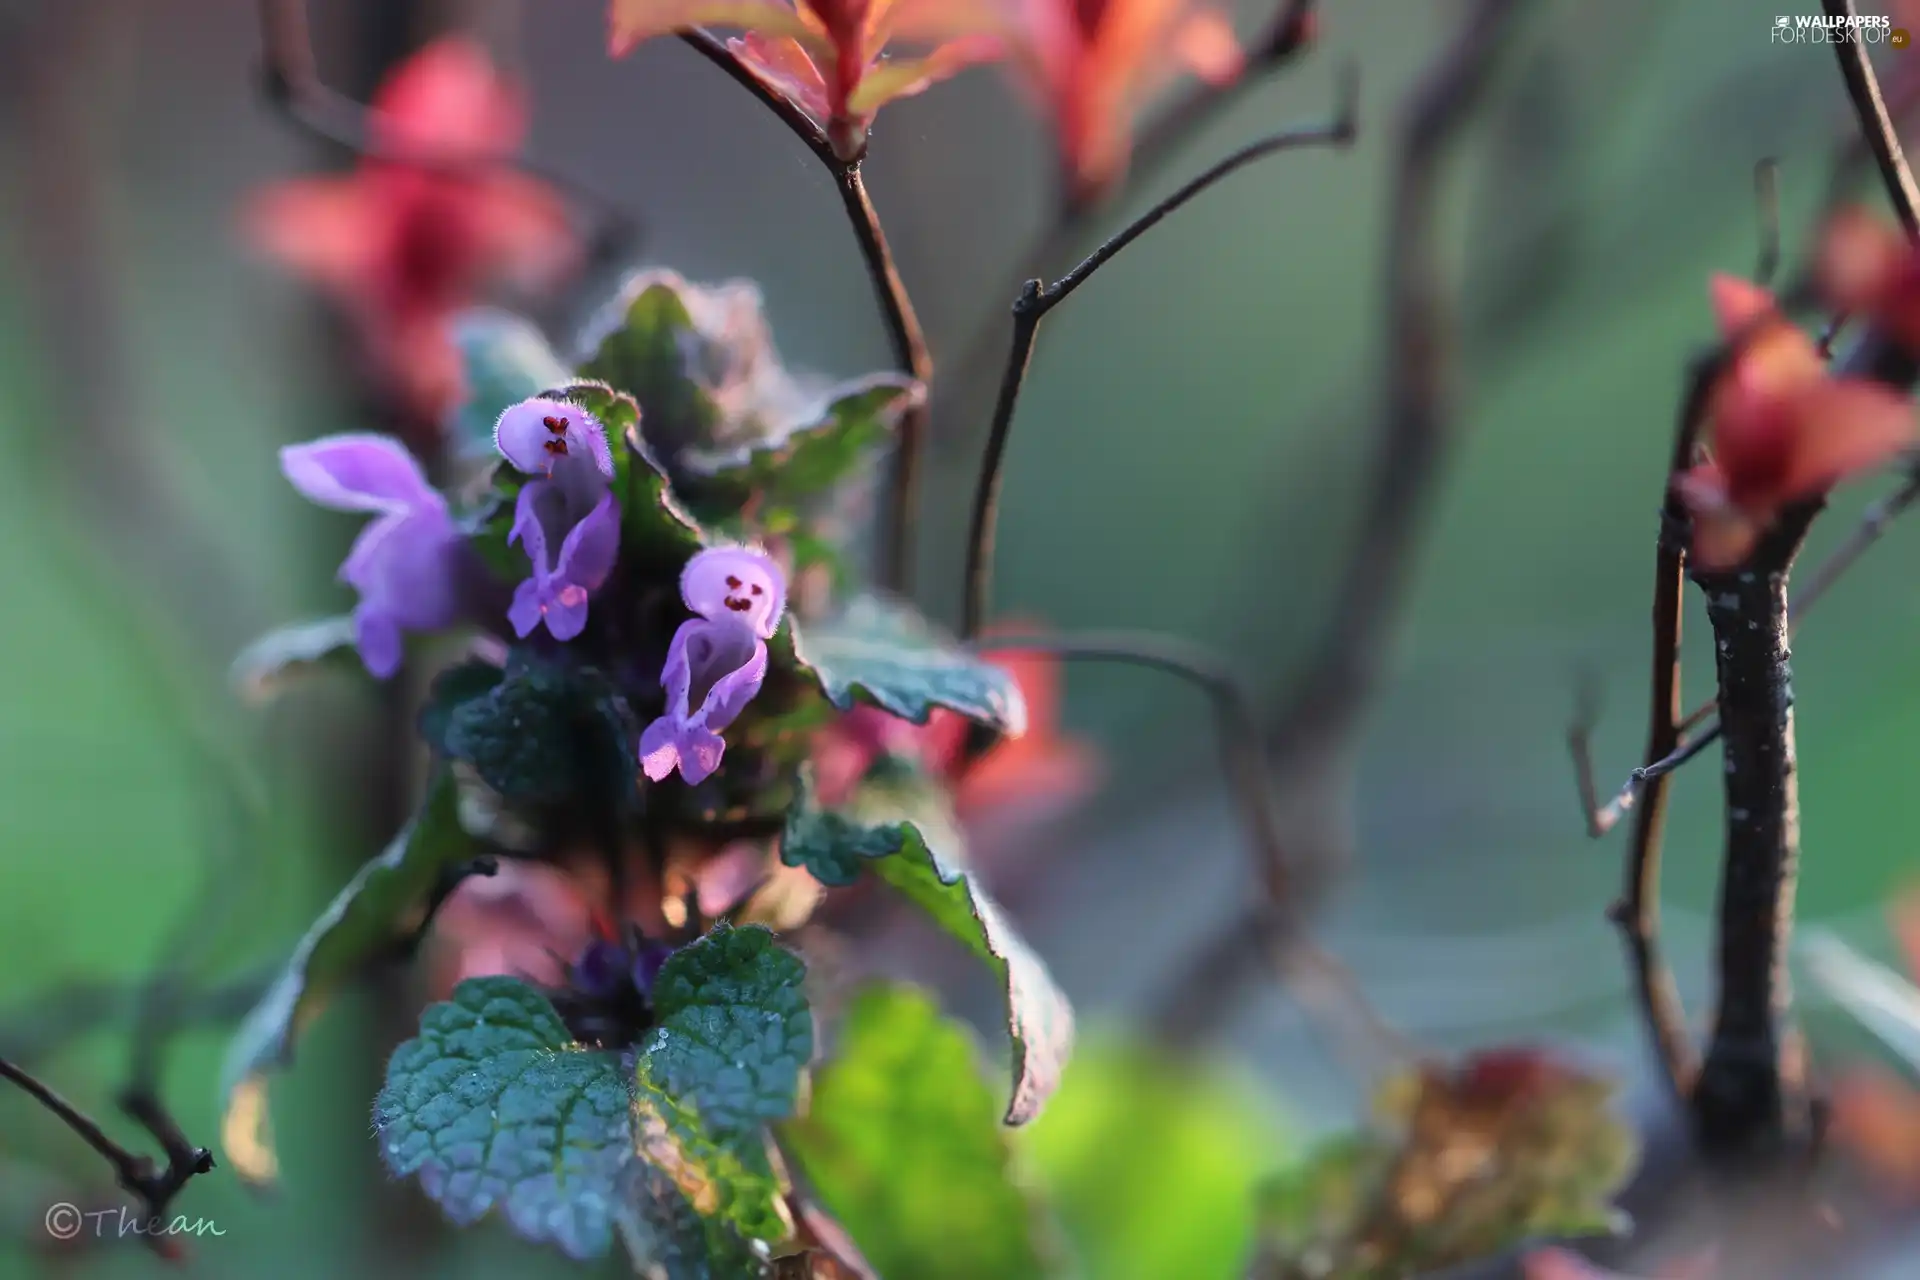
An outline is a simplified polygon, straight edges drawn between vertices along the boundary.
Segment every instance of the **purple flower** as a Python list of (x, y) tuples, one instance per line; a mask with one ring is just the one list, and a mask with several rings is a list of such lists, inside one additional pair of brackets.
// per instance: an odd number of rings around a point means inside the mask
[(661, 781), (677, 767), (685, 783), (696, 786), (718, 769), (726, 746), (719, 733), (733, 722), (761, 687), (769, 663), (766, 641), (774, 634), (785, 606), (785, 580), (780, 568), (762, 554), (742, 548), (713, 548), (692, 557), (680, 579), (683, 601), (698, 616), (681, 624), (672, 639), (661, 679), (667, 695), (667, 711), (643, 732), (640, 743), (641, 766), (650, 780)]
[(381, 680), (392, 676), (402, 661), (402, 631), (434, 631), (452, 625), (460, 616), (460, 559), (466, 548), (450, 516), (445, 499), (431, 487), (415, 458), (396, 439), (370, 434), (342, 434), (281, 449), (281, 471), (304, 497), (332, 510), (376, 513), (352, 545), (338, 575), (361, 596), (354, 612), (357, 647), (367, 670)]
[(609, 485), (615, 469), (603, 426), (580, 406), (561, 400), (534, 398), (509, 407), (496, 422), (495, 441), (500, 453), (516, 468), (535, 477), (521, 488), (508, 543), (520, 542), (530, 559), (531, 575), (518, 585), (507, 617), (522, 639), (544, 622), (554, 639), (564, 641), (577, 637), (585, 626), (589, 598), (610, 576), (619, 550), (620, 514)]

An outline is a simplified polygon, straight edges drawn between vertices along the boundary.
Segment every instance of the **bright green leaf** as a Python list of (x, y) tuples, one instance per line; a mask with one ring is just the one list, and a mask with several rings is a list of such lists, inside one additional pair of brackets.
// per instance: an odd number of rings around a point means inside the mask
[[(1022, 1134), (1021, 1147), (1078, 1255), (1083, 1275), (1101, 1280), (1240, 1280), (1253, 1243), (1255, 1189), (1287, 1141), (1284, 1127), (1255, 1082), (1214, 1063), (1183, 1059), (1142, 1041), (1110, 1035), (1092, 1038), (1078, 1049), (1058, 1091), (1039, 1119)], [(1115, 1159), (1115, 1151), (1145, 1152), (1147, 1159)]]
[(443, 873), (475, 855), (475, 843), (458, 823), (456, 787), (444, 769), (431, 779), (418, 813), (386, 850), (361, 869), (301, 939), (281, 975), (245, 1019), (231, 1042), (222, 1073), (223, 1112), (243, 1106), (254, 1123), (240, 1128), (228, 1142), (229, 1150), (243, 1142), (258, 1146), (261, 1158), (236, 1161), (241, 1170), (270, 1167), (272, 1146), (266, 1137), (262, 1077), (291, 1060), (295, 1039), (329, 998), (367, 961), (401, 937)]
[(612, 1244), (616, 1207), (633, 1153), (630, 1082), (619, 1053), (589, 1050), (575, 1043), (546, 997), (517, 979), (494, 977), (465, 980), (451, 998), (426, 1010), (419, 1035), (398, 1047), (388, 1065), (386, 1083), (374, 1105), (374, 1120), (383, 1159), (396, 1176), (417, 1176), (423, 1189), (457, 1225), (471, 1225), (497, 1207), (515, 1232), (536, 1243), (552, 1243), (578, 1261), (601, 1257)]
[(838, 1055), (818, 1074), (807, 1115), (782, 1126), (782, 1135), (821, 1205), (850, 1233), (861, 1252), (882, 1276), (911, 1276), (919, 1280), (1022, 1280), (1047, 1274), (1036, 1237), (1036, 1211), (1017, 1181), (1007, 1133), (999, 1124), (998, 1102), (979, 1074), (972, 1042), (965, 1030), (943, 1019), (930, 999), (910, 987), (876, 987), (854, 999), (840, 1033)]
[(839, 617), (794, 634), (797, 659), (812, 670), (829, 702), (844, 712), (862, 699), (915, 724), (925, 724), (935, 707), (943, 707), (1015, 737), (1026, 728), (1026, 709), (1018, 684), (1007, 670), (957, 646), (907, 605), (861, 595)]
[(1012, 1126), (1032, 1121), (1056, 1086), (1073, 1046), (1073, 1010), (1044, 965), (964, 867), (964, 843), (945, 796), (925, 778), (890, 770), (864, 786), (842, 810), (821, 811), (805, 791), (789, 816), (781, 854), (787, 865), (803, 866), (828, 885), (849, 883), (863, 863), (988, 964), (1002, 984), (1012, 1045), (1014, 1084), (1005, 1119)]

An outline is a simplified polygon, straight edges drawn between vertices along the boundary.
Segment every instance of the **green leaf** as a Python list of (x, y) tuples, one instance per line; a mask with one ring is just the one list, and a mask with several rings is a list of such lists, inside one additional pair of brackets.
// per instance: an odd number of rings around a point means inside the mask
[(694, 321), (680, 290), (691, 287), (671, 273), (644, 273), (625, 291), (623, 308), (579, 372), (586, 378), (598, 379), (633, 396), (642, 408), (647, 442), (669, 454), (711, 439), (721, 412), (708, 391), (688, 374), (686, 352), (698, 339)]
[[(1021, 1134), (1020, 1147), (1078, 1255), (1081, 1274), (1101, 1280), (1241, 1280), (1254, 1237), (1254, 1191), (1287, 1141), (1285, 1129), (1256, 1082), (1220, 1065), (1178, 1056), (1147, 1042), (1109, 1034), (1090, 1037), (1076, 1052), (1059, 1089), (1039, 1119)], [(1150, 1159), (1115, 1160), (1117, 1150), (1150, 1152)]]
[(450, 1002), (435, 1004), (424, 1014), (419, 1035), (395, 1050), (373, 1112), (382, 1158), (397, 1177), (418, 1176), (422, 1189), (459, 1225), (472, 1225), (497, 1207), (515, 1232), (536, 1243), (553, 1243), (573, 1259), (603, 1257), (612, 1243), (616, 1205), (633, 1152), (630, 1078), (618, 1053), (589, 1050), (575, 1042), (546, 997), (516, 978), (491, 977), (462, 981)]
[(964, 843), (946, 797), (927, 778), (892, 769), (867, 783), (840, 811), (820, 811), (803, 783), (801, 798), (790, 812), (782, 844), (783, 862), (805, 867), (827, 886), (849, 884), (863, 863), (988, 964), (1003, 986), (1013, 1057), (1013, 1089), (1004, 1121), (1011, 1126), (1027, 1123), (1038, 1115), (1072, 1052), (1074, 1021), (1071, 1006), (1037, 955), (1022, 940), (999, 908), (964, 868)]
[(695, 482), (687, 486), (690, 507), (707, 523), (735, 520), (751, 503), (753, 516), (742, 528), (748, 533), (786, 535), (801, 527), (802, 517), (843, 483), (874, 463), (874, 454), (889, 445), (901, 414), (922, 393), (914, 380), (898, 374), (878, 374), (839, 385), (829, 392), (817, 419), (795, 427), (777, 439), (745, 446), (730, 452), (692, 455), (687, 461)]
[(1014, 737), (1025, 731), (1027, 715), (1018, 684), (1007, 671), (957, 646), (908, 606), (870, 596), (857, 597), (840, 617), (794, 635), (797, 659), (813, 672), (825, 696), (840, 711), (850, 711), (859, 699), (916, 724), (926, 724), (934, 708), (941, 706)]
[[(1007, 1132), (999, 1126), (998, 1102), (978, 1073), (973, 1043), (965, 1030), (945, 1020), (925, 994), (908, 987), (876, 987), (861, 993), (852, 1003), (840, 1033), (838, 1056), (817, 1075), (807, 1115), (782, 1126), (784, 1145), (795, 1155), (816, 1198), (850, 1233), (861, 1252), (880, 1274), (928, 1280), (1024, 1280), (1047, 1274), (1036, 1237), (1036, 1211), (1017, 1183)], [(1160, 1151), (1145, 1163), (1159, 1164)]]
[(496, 457), (493, 434), (496, 421), (505, 409), (566, 380), (569, 374), (537, 326), (524, 317), (493, 308), (476, 308), (458, 315), (450, 329), (461, 356), (467, 394), (452, 417), (452, 439), (458, 453), (469, 460)]
[(461, 706), (494, 690), (506, 676), (501, 667), (474, 658), (447, 668), (434, 679), (418, 717), (418, 726), (421, 737), (434, 751), (442, 755), (447, 754), (446, 735), (453, 715)]
[(286, 626), (261, 635), (238, 654), (230, 667), (230, 683), (243, 700), (256, 705), (272, 701), (300, 679), (324, 669), (364, 670), (356, 648), (356, 628), (351, 615), (341, 615)]
[[(603, 813), (629, 812), (637, 802), (636, 731), (626, 704), (612, 684), (594, 668), (577, 666), (518, 648), (511, 653), (504, 677), (483, 692), (462, 701), (447, 713), (441, 742), (448, 757), (469, 763), (486, 784), (515, 806), (588, 805)], [(478, 688), (477, 672), (461, 678)]]
[(699, 1213), (667, 1170), (642, 1158), (630, 1164), (626, 1185), (617, 1207), (616, 1223), (636, 1270), (661, 1280), (763, 1280), (766, 1268), (746, 1240), (726, 1223)]
[(222, 1073), (223, 1110), (230, 1120), (245, 1119), (225, 1140), (230, 1153), (243, 1146), (258, 1147), (258, 1158), (237, 1157), (235, 1163), (243, 1172), (258, 1168), (261, 1180), (271, 1180), (272, 1148), (265, 1132), (264, 1075), (291, 1061), (295, 1040), (328, 999), (368, 960), (401, 937), (443, 873), (475, 855), (475, 844), (458, 823), (456, 786), (443, 769), (432, 777), (416, 816), (384, 851), (360, 870), (301, 939), (282, 973), (240, 1026), (229, 1047)]
[(735, 929), (724, 924), (668, 958), (652, 992), (658, 1023), (645, 1044), (639, 1072), (643, 1149), (670, 1170), (696, 1210), (728, 1221), (748, 1237), (779, 1239), (789, 1230), (776, 1201), (777, 1188), (766, 1153), (766, 1126), (794, 1114), (813, 1045), (813, 1019), (803, 991), (804, 967), (796, 957), (776, 946), (771, 932), (757, 926)]

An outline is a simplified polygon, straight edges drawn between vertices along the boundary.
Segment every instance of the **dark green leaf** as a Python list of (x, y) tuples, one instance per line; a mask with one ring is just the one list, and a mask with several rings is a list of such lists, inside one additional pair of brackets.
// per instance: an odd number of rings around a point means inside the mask
[(501, 667), (475, 659), (447, 668), (435, 678), (419, 714), (418, 725), (422, 739), (437, 753), (447, 754), (446, 735), (453, 714), (465, 703), (489, 693), (501, 683), (505, 674)]
[(470, 763), (483, 781), (512, 805), (591, 805), (608, 814), (629, 810), (637, 800), (636, 734), (627, 705), (607, 679), (593, 668), (577, 667), (518, 648), (511, 657), (503, 679), (489, 689), (462, 702), (446, 716), (443, 746), (448, 757)]
[(966, 945), (993, 969), (1005, 992), (1007, 1021), (1013, 1048), (1014, 1087), (1005, 1118), (1012, 1126), (1032, 1121), (1055, 1088), (1072, 1049), (1074, 1026), (1072, 1008), (1040, 959), (1018, 935), (1000, 909), (964, 869), (964, 844), (946, 797), (926, 779), (887, 770), (838, 811), (824, 812), (805, 794), (790, 813), (781, 856), (788, 865), (805, 867), (825, 884), (848, 884), (862, 863), (930, 915), (939, 926)]
[(766, 1268), (742, 1236), (723, 1220), (700, 1214), (667, 1170), (644, 1159), (632, 1162), (617, 1210), (617, 1226), (636, 1270), (652, 1280), (762, 1280)]
[(1017, 683), (1007, 671), (957, 646), (907, 605), (862, 595), (838, 618), (795, 634), (797, 659), (812, 671), (829, 702), (846, 712), (862, 699), (915, 724), (925, 724), (935, 707), (944, 707), (1014, 737), (1026, 730), (1026, 709)]
[(686, 283), (666, 273), (647, 273), (636, 279), (624, 294), (623, 310), (579, 372), (584, 376), (602, 381), (633, 396), (641, 406), (646, 441), (669, 456), (711, 439), (721, 413), (708, 391), (688, 373), (687, 352), (698, 339), (693, 319), (680, 292)]
[(342, 615), (282, 627), (258, 637), (237, 655), (230, 668), (230, 683), (244, 700), (258, 705), (272, 700), (304, 676), (326, 669), (364, 671), (356, 647), (356, 630), (352, 616)]
[(879, 987), (864, 992), (852, 1003), (840, 1035), (838, 1056), (817, 1075), (807, 1115), (782, 1126), (782, 1135), (823, 1207), (846, 1228), (867, 1260), (884, 1276), (911, 1276), (919, 1280), (1021, 1280), (1047, 1274), (1036, 1238), (1036, 1211), (1017, 1183), (1006, 1131), (1000, 1127), (997, 1101), (978, 1073), (973, 1044), (964, 1029), (944, 1020), (926, 995), (906, 987)]
[(270, 1179), (271, 1151), (264, 1129), (263, 1075), (291, 1060), (295, 1040), (329, 996), (350, 979), (365, 962), (403, 937), (443, 873), (474, 856), (476, 846), (458, 822), (456, 789), (448, 773), (439, 770), (429, 784), (418, 813), (382, 854), (367, 864), (340, 893), (298, 943), (283, 973), (242, 1023), (229, 1048), (223, 1071), (222, 1091), (230, 1118), (239, 1104), (255, 1124), (240, 1126), (239, 1134), (259, 1147), (260, 1159), (236, 1159), (243, 1173), (254, 1167)]
[(633, 1153), (630, 1076), (618, 1053), (588, 1050), (575, 1043), (546, 997), (515, 978), (468, 979), (457, 987), (450, 1002), (433, 1005), (423, 1017), (420, 1034), (395, 1050), (373, 1113), (383, 1159), (398, 1177), (417, 1175), (423, 1189), (457, 1225), (471, 1225), (497, 1207), (517, 1234), (536, 1242), (551, 1242), (576, 1260), (603, 1256), (612, 1243), (616, 1206)]
[(452, 337), (461, 354), (466, 390), (465, 397), (453, 416), (452, 435), (456, 451), (467, 460), (495, 457), (494, 428), (499, 415), (507, 408), (567, 379), (567, 371), (537, 326), (523, 317), (497, 309), (479, 308), (460, 314), (452, 325)]
[[(1165, 1051), (1147, 1042), (1094, 1036), (1077, 1048), (1060, 1088), (1038, 1120), (1022, 1133), (1020, 1146), (1080, 1259), (1080, 1274), (1105, 1280), (1241, 1280), (1254, 1238), (1254, 1190), (1286, 1145), (1285, 1131), (1258, 1082), (1213, 1063)], [(1115, 1160), (1117, 1150), (1150, 1152), (1150, 1159)]]
[(702, 1214), (721, 1216), (751, 1237), (776, 1240), (786, 1233), (766, 1152), (766, 1126), (793, 1115), (813, 1045), (812, 1017), (803, 990), (804, 966), (762, 927), (733, 929), (723, 924), (668, 959), (652, 990), (658, 1024), (646, 1043), (640, 1070), (643, 1150), (650, 1139), (660, 1152), (649, 1156), (674, 1172), (683, 1192)]

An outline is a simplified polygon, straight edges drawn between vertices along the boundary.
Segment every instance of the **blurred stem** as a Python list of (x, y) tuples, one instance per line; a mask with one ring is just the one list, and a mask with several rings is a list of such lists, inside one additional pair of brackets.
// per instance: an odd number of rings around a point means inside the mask
[(1348, 148), (1357, 134), (1357, 74), (1350, 70), (1342, 80), (1334, 118), (1328, 123), (1285, 130), (1244, 145), (1155, 204), (1051, 285), (1037, 278), (1027, 282), (1012, 307), (1012, 338), (977, 483), (968, 537), (961, 633), (965, 639), (979, 635), (990, 603), (994, 536), (1006, 448), (1040, 322), (1105, 264), (1171, 214), (1236, 171), (1271, 154), (1310, 147)]
[[(1832, 43), (1861, 136), (1872, 155), (1893, 208), (1910, 238), (1920, 238), (1920, 190), (1903, 154), (1895, 124), (1889, 114), (1863, 39)], [(1826, 16), (1847, 21), (1859, 16), (1854, 0), (1822, 0)]]
[(682, 41), (719, 68), (764, 105), (793, 133), (828, 171), (840, 195), (876, 297), (897, 366), (920, 385), (900, 421), (877, 578), (883, 589), (902, 594), (911, 593), (921, 477), (927, 435), (933, 360), (909, 294), (895, 264), (879, 215), (867, 192), (860, 168), (864, 152), (846, 157), (836, 150), (827, 133), (792, 101), (766, 84), (719, 39), (701, 29), (681, 33)]
[[(1452, 309), (1439, 263), (1437, 233), (1440, 180), (1525, 15), (1534, 7), (1528, 0), (1475, 0), (1448, 48), (1419, 83), (1400, 120), (1386, 243), (1386, 401), (1379, 424), (1374, 480), (1360, 535), (1340, 584), (1335, 616), (1324, 640), (1293, 684), (1294, 695), (1268, 738), (1270, 769), (1295, 774), (1338, 751), (1377, 682), (1395, 606), (1399, 603), (1454, 421), (1450, 391)], [(1211, 1016), (1188, 1029), (1195, 1041), (1213, 1032), (1229, 1017), (1254, 979), (1272, 969), (1276, 912), (1264, 901), (1237, 914), (1176, 969), (1167, 999), (1186, 993), (1209, 1002)], [(1293, 893), (1302, 893), (1302, 870), (1330, 858), (1294, 853)]]

